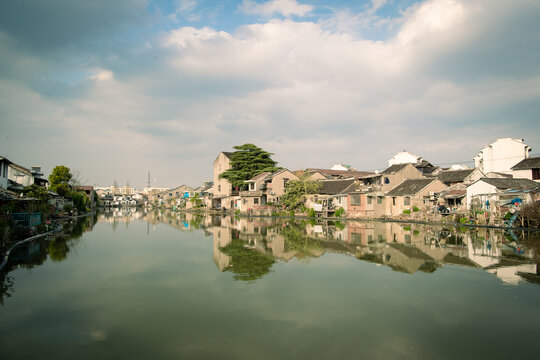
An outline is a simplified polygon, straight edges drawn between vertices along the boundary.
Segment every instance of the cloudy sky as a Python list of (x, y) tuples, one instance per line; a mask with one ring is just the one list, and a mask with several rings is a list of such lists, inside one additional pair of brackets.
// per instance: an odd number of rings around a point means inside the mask
[(152, 185), (171, 187), (185, 183), (194, 186), (212, 177), (212, 162), (220, 151), (231, 151), (233, 146), (251, 142), (273, 153), (280, 165), (292, 169), (349, 164), (360, 170), (382, 169), (396, 152), (406, 149), (436, 164), (469, 162), (482, 147), (500, 137), (524, 138), (536, 154), (540, 153), (540, 6), (539, 0), (371, 0), (125, 0), (121, 1), (27, 0), (4, 0), (0, 2), (0, 153), (23, 166), (42, 165), (47, 174), (55, 165), (64, 164), (79, 172), (89, 184), (107, 186), (115, 181), (143, 188), (151, 171)]

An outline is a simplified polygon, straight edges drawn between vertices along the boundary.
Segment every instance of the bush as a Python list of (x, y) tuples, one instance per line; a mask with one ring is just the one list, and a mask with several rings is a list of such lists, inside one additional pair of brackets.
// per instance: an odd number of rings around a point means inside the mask
[(342, 217), (344, 215), (345, 211), (343, 207), (340, 207), (337, 211), (336, 209), (335, 216), (338, 217)]
[(420, 210), (417, 206), (413, 206), (413, 212), (418, 212)]
[(236, 209), (234, 213), (236, 215), (238, 215), (242, 212), (238, 209)]
[(468, 222), (468, 218), (467, 217), (463, 217), (459, 219), (459, 223), (460, 223), (464, 224)]
[(313, 209), (309, 209), (307, 213), (307, 216), (313, 218), (317, 217), (316, 211)]
[(406, 210), (403, 210), (403, 214), (409, 214), (412, 212), (408, 209), (404, 209)]

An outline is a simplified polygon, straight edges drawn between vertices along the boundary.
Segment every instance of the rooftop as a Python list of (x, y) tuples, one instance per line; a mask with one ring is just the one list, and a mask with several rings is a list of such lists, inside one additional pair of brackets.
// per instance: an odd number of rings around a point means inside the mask
[(401, 196), (414, 195), (426, 187), (437, 179), (429, 178), (431, 179), (409, 179), (404, 181), (391, 190), (386, 194), (389, 196)]
[(515, 165), (510, 169), (514, 170), (524, 170), (536, 168), (540, 168), (540, 156), (538, 157), (532, 157), (525, 159), (524, 159)]

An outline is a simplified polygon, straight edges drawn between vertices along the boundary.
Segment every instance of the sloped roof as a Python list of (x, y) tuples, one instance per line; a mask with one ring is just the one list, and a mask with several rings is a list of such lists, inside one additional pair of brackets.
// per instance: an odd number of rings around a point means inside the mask
[(318, 172), (326, 176), (328, 175), (333, 177), (352, 178), (350, 177), (359, 178), (363, 178), (369, 176), (371, 176), (375, 173), (371, 172), (360, 171), (338, 170), (324, 169), (312, 168), (308, 168), (307, 170), (306, 168), (306, 173), (313, 172)]
[(395, 164), (382, 171), (381, 174), (393, 174), (401, 170), (408, 165), (409, 165), (409, 163), (405, 163), (403, 164)]
[(445, 184), (450, 183), (462, 182), (471, 174), (476, 170), (474, 169), (466, 169), (462, 170), (444, 170), (434, 176), (437, 178)]
[(427, 179), (409, 179), (404, 181), (391, 190), (386, 194), (389, 196), (401, 196), (414, 195), (426, 187), (437, 179), (429, 178)]
[(228, 158), (230, 158), (233, 153), (234, 152), (221, 152)]
[(320, 189), (317, 193), (320, 194), (331, 195), (344, 194), (350, 191), (354, 190), (354, 179), (347, 179), (341, 180), (321, 180), (320, 182), (322, 185)]
[(532, 180), (526, 179), (514, 179), (492, 178), (482, 178), (477, 181), (483, 181), (489, 184), (494, 186), (498, 189), (503, 190), (520, 190), (524, 191), (539, 190), (540, 184), (539, 184)]
[(524, 159), (512, 167), (510, 168), (513, 170), (524, 170), (536, 168), (540, 168), (540, 157), (529, 157), (531, 158)]
[(246, 182), (250, 182), (259, 180), (266, 177), (272, 174), (269, 172), (263, 172), (259, 174), (246, 181)]

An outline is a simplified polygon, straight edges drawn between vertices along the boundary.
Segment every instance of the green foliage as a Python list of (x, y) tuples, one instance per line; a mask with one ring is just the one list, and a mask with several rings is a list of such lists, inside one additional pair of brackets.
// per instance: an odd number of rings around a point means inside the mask
[(195, 193), (195, 194), (190, 200), (193, 205), (194, 208), (199, 208), (203, 206), (202, 204), (202, 200), (200, 199), (200, 195), (199, 193)]
[(277, 164), (278, 163), (271, 159), (272, 153), (267, 152), (253, 144), (247, 144), (232, 147), (236, 150), (230, 157), (230, 164), (231, 168), (220, 174), (219, 177), (227, 180), (232, 186), (242, 188), (246, 186), (245, 181), (250, 179), (259, 174), (266, 171), (271, 172), (278, 170)]
[(33, 185), (24, 188), (23, 190), (23, 194), (27, 197), (34, 198), (40, 201), (45, 202), (49, 199), (49, 195), (46, 189), (42, 187), (32, 184)]
[(416, 236), (420, 234), (420, 231), (418, 230), (413, 230), (413, 234)]
[(87, 198), (85, 194), (81, 192), (75, 191), (69, 193), (68, 197), (72, 198), (73, 203), (77, 210), (82, 212), (86, 210)]
[(65, 166), (61, 165), (59, 165), (54, 168), (49, 176), (50, 187), (51, 186), (52, 187), (59, 184), (65, 184), (67, 185), (72, 178), (73, 176), (71, 173), (69, 168)]
[(403, 214), (410, 214), (411, 213), (410, 209), (405, 209), (404, 211), (403, 209)]
[(412, 230), (411, 229), (411, 227), (409, 226), (407, 226), (403, 228), (403, 230), (408, 231)]
[(235, 215), (238, 215), (242, 212), (238, 209), (236, 209), (234, 212)]
[(301, 178), (303, 179), (290, 181), (286, 184), (285, 193), (280, 199), (281, 203), (288, 209), (296, 209), (301, 207), (305, 202), (307, 195), (317, 193), (322, 185), (320, 182), (312, 181)]
[(317, 214), (315, 210), (313, 209), (309, 209), (307, 213), (307, 216), (311, 218), (313, 218), (317, 217)]
[(413, 206), (412, 210), (414, 211), (412, 212), (418, 212), (420, 210), (417, 206)]
[(459, 219), (459, 223), (462, 223), (463, 224), (468, 222), (468, 218), (467, 217), (463, 217)]
[(59, 195), (64, 197), (65, 196), (69, 193), (71, 188), (70, 187), (68, 184), (64, 183), (59, 183), (61, 184), (52, 185), (49, 189), (54, 192), (55, 192)]
[(335, 216), (338, 217), (342, 217), (345, 213), (345, 211), (343, 207), (341, 207), (335, 211)]
[(322, 247), (319, 242), (308, 238), (303, 225), (297, 222), (289, 222), (281, 231), (281, 235), (283, 236), (285, 244), (285, 249), (287, 252), (294, 251), (297, 258), (308, 258), (316, 256), (322, 252)]

